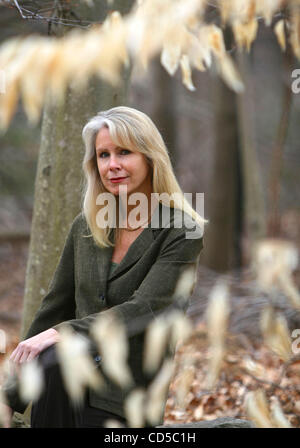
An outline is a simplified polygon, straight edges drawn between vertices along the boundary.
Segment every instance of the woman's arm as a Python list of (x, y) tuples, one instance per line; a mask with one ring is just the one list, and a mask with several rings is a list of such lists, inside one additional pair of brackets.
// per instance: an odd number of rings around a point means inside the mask
[[(44, 298), (40, 307), (23, 341), (21, 341), (11, 355), (10, 360), (16, 365), (31, 359), (38, 355), (43, 349), (57, 342), (60, 334), (52, 327), (58, 323), (75, 317), (75, 303), (74, 296), (75, 292), (74, 279), (74, 233), (76, 229), (77, 216), (74, 220), (68, 235), (60, 258), (50, 285), (48, 293)], [(11, 375), (2, 387), (2, 389), (11, 408), (21, 413), (25, 410), (27, 405), (21, 401), (18, 392), (18, 383), (16, 375)]]
[(56, 342), (59, 336), (57, 331), (51, 327), (59, 323), (75, 317), (75, 295), (74, 272), (74, 228), (75, 218), (66, 239), (63, 250), (50, 285), (48, 293), (44, 298), (24, 339), (17, 347), (12, 354), (10, 359), (15, 362), (23, 362), (29, 360), (38, 355), (40, 351)]

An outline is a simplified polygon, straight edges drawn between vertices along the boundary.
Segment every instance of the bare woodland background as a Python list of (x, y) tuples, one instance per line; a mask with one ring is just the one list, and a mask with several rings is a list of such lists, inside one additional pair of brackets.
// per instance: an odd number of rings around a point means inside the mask
[[(133, 70), (129, 85), (127, 105), (140, 109), (150, 116), (161, 131), (169, 150), (175, 173), (184, 192), (205, 192), (205, 216), (209, 221), (199, 268), (198, 281), (189, 312), (195, 322), (201, 322), (209, 291), (220, 273), (228, 278), (232, 287), (230, 327), (235, 333), (244, 335), (250, 345), (259, 337), (258, 324), (260, 310), (266, 302), (264, 297), (256, 294), (250, 269), (251, 253), (255, 241), (265, 236), (280, 236), (290, 240), (300, 247), (300, 178), (299, 174), (300, 156), (299, 146), (300, 96), (291, 92), (292, 70), (300, 66), (298, 61), (281, 51), (273, 31), (260, 20), (258, 37), (254, 42), (250, 54), (240, 55), (229, 34), (228, 41), (230, 50), (243, 76), (246, 88), (244, 94), (238, 95), (229, 89), (216, 74), (193, 72), (193, 80), (197, 90), (191, 93), (182, 85), (178, 72), (172, 79), (156, 59), (151, 62), (148, 72), (140, 79)], [(89, 116), (84, 100), (81, 107), (73, 108), (70, 102), (68, 106), (73, 115), (68, 117), (67, 110), (53, 112), (58, 120), (74, 120), (71, 151), (68, 147), (69, 139), (59, 135), (60, 130), (53, 127), (45, 131), (49, 138), (48, 142), (41, 142), (42, 119), (37, 127), (30, 126), (20, 106), (7, 132), (0, 140), (0, 193), (1, 197), (0, 220), (0, 327), (8, 333), (8, 347), (15, 345), (21, 332), (25, 278), (34, 200), (34, 189), (40, 145), (46, 145), (51, 150), (51, 135), (55, 134), (63, 150), (68, 148), (68, 158), (82, 152), (81, 133), (83, 125)], [(14, 9), (0, 8), (0, 43), (11, 36), (36, 32), (46, 35), (48, 31), (47, 23), (41, 21), (23, 20)], [(273, 164), (278, 167), (277, 180), (280, 190), (278, 203), (279, 221), (275, 224), (271, 221), (274, 205), (270, 182)], [(299, 313), (289, 307), (284, 300), (278, 305), (289, 319), (290, 329), (300, 328)], [(95, 87), (92, 107), (96, 111), (104, 108), (103, 88)], [(70, 191), (70, 202), (79, 197)], [(299, 269), (295, 274), (296, 282), (300, 280)], [(280, 143), (279, 133), (283, 134), (283, 144)]]

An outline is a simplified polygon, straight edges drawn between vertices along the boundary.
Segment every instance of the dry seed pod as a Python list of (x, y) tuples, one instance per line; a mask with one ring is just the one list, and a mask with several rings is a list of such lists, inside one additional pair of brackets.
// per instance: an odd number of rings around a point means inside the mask
[(260, 321), (261, 329), (264, 337), (267, 338), (268, 336), (273, 334), (273, 330), (275, 321), (275, 313), (274, 309), (271, 305), (267, 305), (262, 311)]
[(35, 358), (30, 361), (25, 362), (21, 366), (19, 381), (20, 385), (20, 396), (24, 402), (36, 401), (40, 397), (42, 390), (44, 386), (44, 378), (42, 369), (38, 363), (37, 359)]
[(195, 377), (195, 368), (194, 366), (190, 366), (186, 368), (181, 372), (176, 380), (176, 384), (175, 395), (177, 404), (179, 407), (184, 409), (186, 405), (186, 402), (187, 396), (190, 390)]
[(226, 24), (228, 22), (232, 12), (232, 0), (219, 0), (220, 13), (223, 25), (224, 24)]
[(5, 353), (0, 366), (0, 384), (3, 384), (9, 377), (14, 375), (16, 373), (15, 370), (14, 364), (10, 362), (9, 358), (11, 353)]
[(169, 341), (169, 346), (172, 352), (175, 352), (178, 342), (183, 343), (192, 333), (192, 326), (190, 321), (181, 310), (174, 310), (167, 316), (163, 315), (157, 318), (150, 323), (147, 329), (146, 334), (144, 352), (144, 371), (149, 374), (153, 373), (157, 370), (166, 351), (166, 348)]
[(6, 402), (6, 398), (1, 389), (0, 387), (0, 427), (5, 427), (3, 428), (9, 427), (10, 423), (10, 416), (8, 408), (7, 409), (8, 403)]
[(274, 30), (279, 44), (282, 50), (285, 51), (286, 49), (286, 45), (285, 26), (285, 22), (282, 18), (282, 20), (279, 20), (274, 27)]
[(22, 45), (23, 39), (22, 37), (20, 37), (16, 38), (10, 39), (3, 43), (0, 48), (0, 67), (4, 67), (15, 58), (18, 53), (20, 45)]
[(271, 404), (271, 417), (273, 422), (276, 427), (281, 428), (291, 428), (292, 426), (289, 421), (284, 414), (280, 405), (279, 401), (277, 397), (273, 397), (273, 400)]
[(80, 403), (83, 401), (86, 385), (96, 390), (103, 386), (104, 380), (97, 371), (93, 362), (89, 355), (88, 348), (88, 342), (84, 337), (74, 332), (66, 325), (59, 330), (60, 335), (60, 339), (57, 345), (57, 354), (62, 369), (62, 373), (67, 392), (74, 403)]
[[(197, 36), (199, 40), (199, 45), (197, 49), (198, 51), (199, 56), (203, 62), (204, 64), (205, 62), (206, 67), (211, 67), (212, 63), (212, 57), (211, 50), (209, 42), (209, 28), (206, 26), (201, 26), (197, 34)], [(194, 60), (193, 58), (194, 54), (190, 55), (192, 63), (194, 64)], [(195, 66), (197, 66), (196, 63)]]
[(165, 44), (162, 51), (160, 61), (163, 66), (172, 77), (178, 69), (181, 52), (181, 47), (178, 45)]
[(249, 52), (252, 44), (256, 37), (258, 28), (258, 23), (256, 19), (253, 19), (252, 21), (245, 23), (239, 21), (235, 21), (232, 26), (234, 34), (235, 40), (239, 48), (241, 49), (245, 46), (248, 52)]
[(298, 59), (299, 61), (300, 57), (300, 34), (299, 30), (300, 26), (300, 12), (295, 8), (291, 16), (290, 23), (290, 43), (292, 47), (294, 54)]
[(226, 50), (225, 46), (223, 33), (221, 29), (215, 25), (209, 25), (208, 27), (207, 25), (208, 39), (209, 45), (211, 50), (217, 58), (221, 58), (222, 57), (226, 54)]
[(211, 51), (215, 55), (217, 68), (221, 77), (228, 86), (236, 92), (239, 93), (244, 91), (244, 85), (232, 59), (226, 52), (223, 33), (221, 29), (214, 25), (211, 25), (207, 28), (208, 32), (208, 40)]
[[(128, 343), (125, 325), (114, 315), (110, 314), (108, 315), (100, 315), (92, 327), (91, 332), (97, 343), (102, 357), (102, 365), (105, 372), (113, 381), (121, 387), (125, 387), (130, 386), (133, 382), (132, 376), (127, 362), (128, 352)], [(106, 344), (108, 340), (110, 344)]]
[(145, 398), (146, 394), (145, 390), (140, 388), (136, 388), (127, 396), (124, 405), (124, 410), (125, 414), (129, 427), (138, 428), (144, 427), (144, 418)]
[(260, 377), (264, 377), (265, 373), (265, 370), (262, 365), (254, 361), (249, 357), (244, 357), (242, 362), (242, 366), (244, 367), (246, 371), (255, 376)]
[(263, 16), (265, 20), (266, 26), (270, 26), (272, 21), (273, 15), (280, 9), (282, 2), (282, 0), (260, 0), (256, 2), (257, 14)]
[(183, 343), (191, 336), (192, 332), (192, 325), (190, 320), (183, 312), (178, 310), (174, 310), (169, 314), (168, 319), (168, 325), (170, 329), (170, 347), (173, 353), (175, 352), (178, 342)]
[(208, 371), (206, 379), (206, 387), (210, 389), (215, 385), (222, 365), (223, 358), (225, 354), (225, 337), (228, 324), (229, 313), (228, 294), (228, 287), (224, 281), (219, 281), (211, 291), (207, 308), (206, 313), (207, 328), (208, 332), (209, 350), (210, 354), (209, 358)]
[(221, 11), (221, 15), (223, 24), (229, 22), (233, 22), (239, 20), (242, 22), (247, 22), (251, 21), (255, 17), (256, 9), (256, 0), (219, 0), (219, 4)]
[(278, 282), (279, 286), (282, 291), (286, 296), (290, 303), (294, 308), (299, 310), (300, 308), (300, 295), (298, 289), (293, 280), (292, 277), (285, 272), (281, 270), (278, 274)]
[(261, 389), (254, 392), (254, 391), (249, 392), (246, 396), (245, 403), (246, 411), (248, 418), (254, 422), (257, 427), (262, 428), (272, 428), (274, 427), (272, 423), (266, 399), (264, 390)]
[[(77, 73), (76, 80), (81, 86), (86, 85), (90, 76), (97, 75), (114, 85), (121, 81), (120, 73), (124, 64), (128, 64), (129, 58), (128, 51), (134, 63), (139, 63), (146, 68), (150, 59), (162, 52), (163, 47), (179, 40), (182, 47), (181, 53), (187, 56), (180, 60), (184, 83), (189, 89), (194, 90), (191, 78), (190, 65), (201, 70), (210, 65), (212, 51), (218, 60), (219, 71), (225, 82), (237, 92), (243, 91), (243, 84), (231, 58), (226, 54), (223, 38), (222, 30), (214, 25), (203, 25), (207, 4), (206, 0), (163, 0), (139, 0), (129, 14), (123, 17), (116, 11), (110, 14), (100, 27), (94, 26), (82, 34), (70, 32), (62, 39), (55, 39), (55, 55), (44, 58), (45, 65), (50, 67), (49, 71), (34, 69), (38, 74), (30, 87), (30, 79), (24, 72), (24, 98), (26, 111), (32, 121), (36, 121), (42, 104), (45, 99), (44, 91), (41, 87), (46, 81), (56, 102), (62, 100), (69, 82), (75, 83), (73, 73)], [(248, 26), (248, 31), (244, 30), (236, 33), (244, 35), (243, 39), (248, 47), (254, 36), (256, 15), (265, 17), (266, 23), (270, 24), (274, 15), (283, 4), (283, 0), (219, 0), (218, 5), (220, 9), (223, 23), (240, 23), (244, 28)], [(15, 111), (20, 92), (17, 78), (12, 79), (13, 86), (8, 86), (9, 94), (1, 108), (2, 128), (7, 127)], [(290, 8), (290, 42), (296, 56), (300, 57), (299, 21), (300, 17), (295, 1), (286, 3)], [(16, 39), (5, 51), (0, 49), (0, 67), (6, 71), (20, 55), (19, 50), (20, 42)], [(190, 33), (196, 36), (201, 33), (203, 27), (207, 34), (206, 43), (200, 39), (199, 51), (194, 51), (195, 40), (191, 38), (187, 43), (184, 37), (181, 44), (181, 35)], [(162, 56), (164, 66), (172, 73), (176, 69), (177, 57), (173, 58), (167, 51)], [(34, 37), (35, 43), (43, 54), (43, 47), (50, 39)], [(30, 59), (23, 48), (20, 62), (30, 68)], [(37, 93), (31, 88), (37, 80)], [(85, 0), (88, 4), (92, 4), (94, 0)]]
[(171, 379), (173, 375), (174, 371), (174, 361), (171, 359), (166, 359), (160, 371), (156, 376), (148, 388), (147, 392), (146, 403), (145, 415), (147, 420), (150, 424), (155, 425), (159, 423), (163, 413), (165, 404), (165, 398), (167, 395)]
[(104, 426), (106, 428), (125, 428), (125, 427), (120, 421), (113, 419), (107, 419), (106, 421), (105, 419)]
[(219, 376), (225, 354), (224, 346), (222, 345), (214, 345), (210, 347), (209, 351), (210, 353), (208, 365), (208, 370), (207, 375), (205, 381), (205, 387), (208, 389), (212, 389), (215, 385)]
[(285, 361), (287, 361), (291, 358), (292, 354), (292, 342), (289, 333), (288, 327), (284, 316), (274, 312), (273, 308), (270, 306), (266, 306), (263, 310), (261, 314), (261, 328), (264, 340), (267, 346)]
[(193, 84), (192, 80), (192, 76), (190, 64), (188, 56), (185, 54), (183, 54), (180, 59), (180, 64), (182, 75), (182, 80), (183, 84), (187, 87), (188, 90), (192, 91), (196, 90), (195, 86)]
[(273, 292), (275, 287), (277, 290), (280, 285), (278, 281), (280, 272), (289, 277), (294, 269), (296, 269), (298, 262), (298, 252), (295, 246), (288, 241), (276, 239), (265, 239), (256, 244), (254, 252), (253, 264), (257, 275), (257, 281), (262, 290), (266, 292)]
[(47, 77), (51, 77), (51, 72), (55, 55), (55, 46), (53, 41), (46, 41), (37, 49), (37, 56), (33, 58), (20, 80), (20, 92), (21, 93), (25, 111), (30, 121), (34, 124), (36, 124), (40, 116), (47, 89)]
[(173, 296), (180, 298), (187, 299), (192, 295), (196, 283), (197, 277), (197, 264), (195, 263), (185, 268), (185, 269), (180, 275), (176, 283), (176, 285)]
[(169, 323), (165, 317), (161, 316), (151, 322), (147, 329), (145, 338), (144, 351), (143, 367), (144, 371), (148, 374), (152, 374), (157, 370), (164, 355), (166, 348), (168, 340), (169, 328)]
[(274, 343), (274, 348), (284, 361), (288, 361), (292, 356), (292, 352), (291, 348), (292, 344), (288, 327), (285, 317), (282, 315), (276, 315), (276, 324), (275, 328), (276, 336), (276, 343)]
[(219, 281), (213, 288), (210, 294), (208, 303), (206, 311), (206, 319), (208, 331), (209, 343), (212, 345), (223, 344), (228, 324), (228, 320), (230, 311), (229, 306), (229, 297), (228, 288), (225, 282)]
[[(201, 41), (198, 52), (191, 49), (194, 44), (192, 38), (188, 44), (183, 37), (182, 52), (184, 56), (180, 62), (184, 83), (189, 90), (194, 90), (191, 75), (190, 65), (201, 70), (210, 65), (212, 50), (218, 60), (220, 73), (226, 83), (237, 92), (243, 91), (243, 84), (231, 59), (226, 54), (223, 39), (222, 30), (214, 25), (204, 25), (204, 19), (208, 1), (202, 0), (138, 0), (130, 13), (123, 17), (116, 11), (109, 15), (102, 25), (93, 27), (81, 34), (71, 32), (62, 39), (55, 39), (55, 55), (49, 56), (50, 64), (47, 56), (43, 57), (45, 65), (50, 67), (49, 71), (35, 69), (38, 73), (31, 85), (29, 77), (23, 72), (26, 80), (23, 84), (26, 111), (32, 121), (36, 121), (42, 104), (46, 96), (41, 87), (45, 81), (57, 103), (62, 100), (69, 82), (74, 82), (74, 73), (79, 76), (77, 82), (82, 86), (86, 84), (90, 75), (96, 75), (115, 85), (121, 80), (120, 71), (129, 61), (128, 51), (134, 63), (146, 68), (150, 59), (161, 52), (164, 45), (178, 41), (178, 35), (184, 35), (184, 30), (196, 35), (204, 28), (210, 42), (208, 46)], [(268, 25), (274, 16), (284, 2), (281, 0), (220, 0), (217, 5), (220, 9), (223, 24), (236, 22), (249, 25), (249, 32), (244, 33), (248, 47), (255, 32), (255, 15), (263, 15)], [(0, 116), (2, 128), (7, 128), (17, 105), (20, 92), (18, 79), (14, 78), (8, 88), (8, 95), (1, 106)], [(296, 56), (300, 57), (299, 30), (299, 14), (296, 3), (289, 2), (291, 20), (291, 36), (290, 41)], [(16, 39), (5, 51), (0, 49), (0, 67), (4, 70), (8, 69), (20, 55), (19, 48), (21, 42)], [(164, 53), (162, 57), (164, 66), (172, 73), (177, 65), (176, 57)], [(34, 37), (33, 45), (37, 45), (43, 54), (43, 47), (50, 39)], [(30, 59), (23, 48), (20, 62), (30, 68)], [(31, 88), (37, 80), (37, 93)], [(94, 0), (84, 0), (88, 4), (92, 4)], [(1, 64), (1, 55), (5, 63)]]
[(220, 75), (229, 88), (233, 89), (237, 93), (242, 93), (245, 89), (244, 84), (238, 71), (231, 57), (226, 54), (222, 57), (217, 60), (217, 67)]

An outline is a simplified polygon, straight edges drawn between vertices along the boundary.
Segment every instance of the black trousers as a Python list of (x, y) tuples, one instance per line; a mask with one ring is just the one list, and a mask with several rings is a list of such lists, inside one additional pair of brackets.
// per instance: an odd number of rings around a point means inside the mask
[(65, 389), (60, 367), (57, 357), (55, 345), (54, 344), (40, 353), (38, 360), (43, 369), (45, 382), (43, 392), (39, 399), (32, 404), (31, 421), (31, 428), (99, 428), (104, 427), (106, 419), (113, 419), (118, 421), (125, 426), (127, 422), (122, 417), (98, 408), (91, 407), (88, 402), (87, 392), (83, 405), (77, 408), (74, 407)]

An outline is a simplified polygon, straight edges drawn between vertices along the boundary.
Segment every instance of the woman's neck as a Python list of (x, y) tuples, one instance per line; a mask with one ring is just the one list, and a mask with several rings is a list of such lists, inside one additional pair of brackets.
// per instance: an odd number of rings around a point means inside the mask
[(117, 205), (118, 209), (118, 215), (117, 226), (123, 228), (131, 227), (131, 224), (135, 229), (138, 225), (140, 227), (148, 223), (151, 219), (151, 217), (157, 205), (156, 201), (151, 196), (152, 191), (148, 194), (144, 194), (143, 200), (137, 199), (137, 204), (128, 204), (131, 195), (121, 197), (123, 198), (118, 197)]

